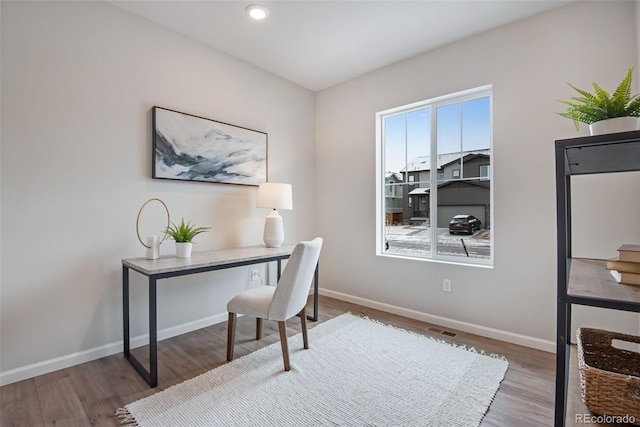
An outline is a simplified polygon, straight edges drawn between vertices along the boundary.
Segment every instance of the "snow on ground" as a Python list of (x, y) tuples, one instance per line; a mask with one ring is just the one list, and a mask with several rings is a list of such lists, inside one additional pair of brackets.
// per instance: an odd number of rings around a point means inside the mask
[[(430, 255), (430, 227), (419, 225), (395, 225), (386, 227), (386, 240), (389, 244), (389, 249), (385, 253), (398, 255), (419, 256)], [(472, 235), (462, 234), (457, 234), (453, 235), (449, 234), (448, 228), (438, 228), (437, 237), (437, 250), (438, 254), (466, 256), (462, 242), (463, 240), (470, 257), (479, 258), (490, 258), (490, 230), (479, 230)]]

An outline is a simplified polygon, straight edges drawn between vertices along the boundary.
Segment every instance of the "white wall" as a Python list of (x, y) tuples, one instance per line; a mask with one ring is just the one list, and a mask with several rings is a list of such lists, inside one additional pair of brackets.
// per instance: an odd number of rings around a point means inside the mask
[[(323, 268), (322, 279), (324, 293), (448, 326), (549, 350), (555, 349), (556, 289), (556, 264), (554, 140), (578, 136), (571, 122), (552, 113), (564, 109), (555, 99), (574, 96), (566, 81), (585, 88), (595, 81), (613, 88), (638, 60), (633, 2), (579, 2), (421, 55), (318, 93), (316, 104), (316, 136), (319, 233), (325, 238)], [(382, 110), (486, 84), (494, 84), (494, 163), (495, 263), (492, 269), (388, 258), (375, 256), (375, 140), (374, 113)], [(637, 314), (607, 314), (588, 319), (591, 326), (613, 325), (618, 329), (638, 333)], [(640, 200), (625, 201), (626, 211), (617, 213), (619, 217), (637, 223)], [(625, 239), (640, 241), (640, 230), (636, 227), (622, 232)], [(453, 293), (442, 293), (442, 278), (452, 278)], [(630, 181), (623, 176), (615, 179), (638, 188), (637, 175)], [(615, 203), (615, 196), (605, 187), (607, 203)], [(580, 136), (589, 132), (584, 127)]]
[[(634, 0), (635, 8), (635, 14), (636, 34), (636, 43), (640, 48), (640, 0)], [(636, 68), (640, 71), (640, 55), (638, 55)], [(636, 87), (640, 87), (637, 83), (636, 82)]]
[[(196, 238), (197, 250), (260, 244), (267, 209), (255, 209), (256, 187), (150, 180), (151, 138), (151, 106), (157, 105), (262, 131), (268, 132), (269, 181), (293, 183), (294, 210), (283, 212), (288, 242), (313, 237), (315, 204), (314, 143), (314, 93), (102, 2), (2, 2), (1, 29), (2, 50), (1, 243), (1, 382), (5, 383), (122, 350), (122, 323), (121, 258), (144, 256), (144, 248), (137, 242), (135, 226), (137, 211), (146, 199), (157, 196), (166, 202), (175, 221), (184, 217), (214, 230)], [(187, 329), (226, 319), (226, 301), (249, 283), (247, 270), (239, 269), (159, 282), (159, 328), (170, 334), (169, 328)], [(146, 281), (139, 275), (132, 281), (133, 337), (146, 331)], [(161, 245), (162, 254), (173, 254), (173, 241)]]

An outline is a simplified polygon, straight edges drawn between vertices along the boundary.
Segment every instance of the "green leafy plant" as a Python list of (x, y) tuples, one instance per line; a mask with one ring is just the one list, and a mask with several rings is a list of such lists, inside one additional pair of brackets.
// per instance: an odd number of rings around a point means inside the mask
[(180, 225), (176, 225), (176, 224), (172, 222), (170, 227), (166, 227), (165, 233), (167, 234), (177, 242), (180, 243), (185, 243), (192, 242), (192, 239), (199, 234), (209, 231), (211, 227), (197, 227), (194, 225), (192, 225), (190, 221), (185, 224), (184, 219), (182, 219)]
[(582, 96), (571, 97), (571, 100), (564, 100), (558, 99), (558, 101), (569, 106), (566, 112), (558, 113), (560, 116), (568, 118), (574, 121), (576, 130), (579, 130), (580, 123), (590, 124), (602, 120), (619, 117), (640, 117), (640, 94), (631, 95), (631, 85), (633, 68), (630, 68), (622, 81), (612, 95), (595, 82), (593, 83), (594, 93), (581, 89), (569, 83), (567, 84)]

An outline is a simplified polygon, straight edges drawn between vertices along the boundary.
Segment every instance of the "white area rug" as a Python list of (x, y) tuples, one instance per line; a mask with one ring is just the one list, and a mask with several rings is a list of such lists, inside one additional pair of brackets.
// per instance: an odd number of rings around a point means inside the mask
[(289, 338), (292, 371), (284, 372), (279, 342), (228, 363), (202, 375), (130, 404), (118, 412), (123, 421), (142, 426), (438, 426), (475, 426), (479, 425), (504, 377), (509, 363), (502, 358), (480, 354), (473, 349), (459, 348), (429, 338), (348, 314), (345, 314), (309, 329), (310, 350), (303, 350), (301, 335)]

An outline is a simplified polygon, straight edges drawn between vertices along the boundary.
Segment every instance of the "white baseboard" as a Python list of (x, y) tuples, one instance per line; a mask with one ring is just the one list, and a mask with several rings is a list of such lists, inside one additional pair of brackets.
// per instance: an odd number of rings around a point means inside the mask
[[(113, 343), (74, 353), (13, 369), (8, 371), (0, 372), (0, 386), (2, 386), (59, 370), (115, 354), (123, 352), (123, 341), (118, 341)], [(219, 323), (227, 321), (227, 312), (175, 326), (158, 331), (158, 341), (159, 341)], [(148, 344), (148, 334), (131, 338), (131, 348), (135, 348)]]
[(368, 307), (437, 325), (442, 327), (455, 329), (461, 331), (532, 348), (548, 352), (555, 353), (556, 349), (556, 342), (545, 340), (502, 330), (482, 326), (447, 318), (392, 305), (327, 289), (320, 288), (318, 294)]

